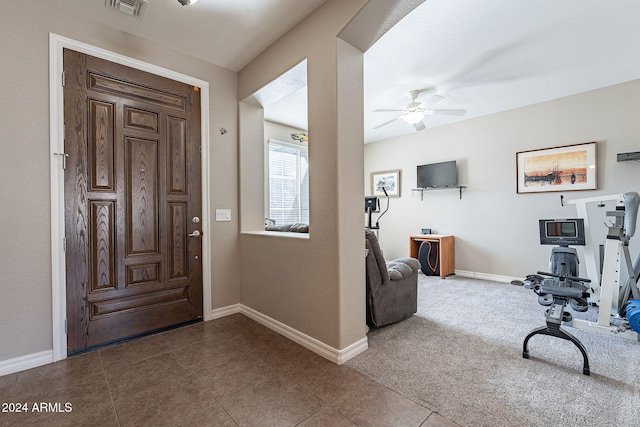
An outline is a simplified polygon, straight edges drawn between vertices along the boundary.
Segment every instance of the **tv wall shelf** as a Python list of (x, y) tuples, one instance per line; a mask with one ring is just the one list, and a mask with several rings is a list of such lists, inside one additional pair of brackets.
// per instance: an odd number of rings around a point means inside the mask
[(463, 189), (464, 189), (468, 188), (465, 186), (453, 186), (449, 187), (427, 188), (416, 188), (412, 189), (412, 192), (420, 192), (421, 202), (423, 199), (424, 191), (442, 190), (447, 189), (458, 189), (459, 191), (459, 197), (460, 201), (462, 199), (462, 195)]
[(640, 152), (630, 152), (626, 153), (618, 153), (617, 156), (617, 160), (618, 162), (629, 161), (640, 161)]

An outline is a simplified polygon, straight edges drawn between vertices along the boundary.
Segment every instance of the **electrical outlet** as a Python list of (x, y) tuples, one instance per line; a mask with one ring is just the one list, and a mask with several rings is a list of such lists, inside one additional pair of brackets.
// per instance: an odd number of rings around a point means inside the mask
[(216, 209), (215, 214), (216, 212), (216, 221), (231, 221), (231, 209)]

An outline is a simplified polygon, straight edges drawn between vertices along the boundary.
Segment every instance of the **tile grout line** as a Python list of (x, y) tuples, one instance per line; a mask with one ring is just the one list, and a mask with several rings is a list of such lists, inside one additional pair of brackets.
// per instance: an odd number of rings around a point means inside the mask
[[(232, 416), (231, 416), (218, 399), (217, 399), (212, 394), (213, 403), (218, 406), (229, 418), (236, 426), (240, 426)], [(175, 426), (179, 425), (191, 416), (197, 413), (202, 410), (195, 410), (176, 423)], [(190, 375), (196, 376), (198, 371), (195, 367), (189, 364), (187, 370)], [(179, 357), (176, 346), (171, 345), (167, 343), (171, 348), (171, 351), (176, 359), (179, 362)], [(213, 326), (222, 333), (225, 334), (228, 332), (222, 330), (215, 325), (211, 325)], [(206, 408), (214, 407), (211, 405)], [(207, 341), (206, 339), (202, 342)], [(165, 339), (164, 337), (161, 338)]]
[(117, 409), (113, 398), (113, 394), (111, 388), (111, 386), (108, 379), (100, 351), (98, 349), (98, 355), (102, 369), (102, 373), (107, 384), (107, 386), (111, 402), (111, 405), (113, 409), (116, 419), (116, 421), (119, 427), (121, 426)]

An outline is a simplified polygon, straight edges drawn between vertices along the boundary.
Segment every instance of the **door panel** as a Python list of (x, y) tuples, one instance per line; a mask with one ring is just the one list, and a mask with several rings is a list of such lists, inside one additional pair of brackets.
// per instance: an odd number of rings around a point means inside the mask
[(169, 163), (168, 168), (169, 175), (168, 180), (170, 186), (169, 191), (173, 194), (178, 194), (183, 195), (187, 193), (186, 184), (187, 173), (186, 162), (186, 123), (184, 119), (176, 117), (168, 117), (168, 123), (169, 143), (168, 150), (170, 155), (168, 159)]
[(91, 291), (114, 290), (117, 286), (117, 280), (115, 260), (115, 244), (116, 240), (115, 229), (115, 201), (91, 201), (91, 218), (89, 234), (91, 237), (90, 264), (91, 278)]
[(173, 230), (173, 234), (170, 238), (169, 245), (169, 258), (171, 261), (169, 275), (169, 279), (178, 279), (187, 277), (187, 262), (185, 249), (187, 246), (187, 204), (179, 202), (175, 202), (169, 204), (169, 211), (170, 229)]
[(199, 226), (190, 220), (196, 216), (201, 217), (200, 145), (200, 101), (198, 88), (65, 49), (64, 56), (65, 84), (65, 151), (69, 156), (65, 173), (65, 209), (67, 284), (68, 353), (72, 353), (94, 346), (202, 318), (202, 263), (200, 237), (188, 237)]
[(125, 137), (126, 187), (129, 197), (126, 197), (127, 209), (127, 225), (126, 229), (127, 241), (127, 256), (147, 254), (159, 254), (158, 239), (159, 230), (157, 221), (159, 213), (157, 204), (158, 176), (157, 166), (158, 162), (158, 141), (143, 140), (136, 138)]
[(91, 190), (96, 191), (115, 191), (114, 172), (115, 159), (114, 142), (115, 106), (111, 103), (89, 99), (89, 127), (90, 131), (88, 144), (89, 150), (91, 185)]

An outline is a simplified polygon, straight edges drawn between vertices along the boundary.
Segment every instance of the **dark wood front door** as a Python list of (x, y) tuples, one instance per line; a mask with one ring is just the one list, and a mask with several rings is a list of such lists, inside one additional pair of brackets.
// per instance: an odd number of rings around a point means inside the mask
[(65, 228), (66, 250), (67, 346), (69, 355), (87, 348), (202, 318), (202, 270), (201, 237), (189, 235), (201, 231), (200, 102), (199, 88), (66, 49), (64, 55), (65, 84), (64, 91), (65, 149), (67, 155), (65, 173)]

